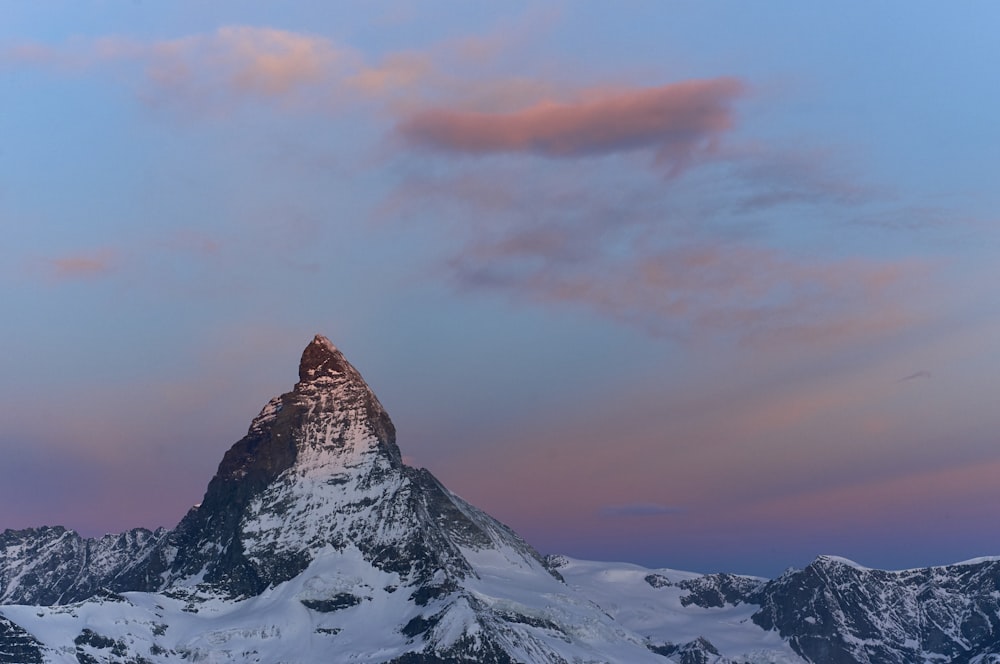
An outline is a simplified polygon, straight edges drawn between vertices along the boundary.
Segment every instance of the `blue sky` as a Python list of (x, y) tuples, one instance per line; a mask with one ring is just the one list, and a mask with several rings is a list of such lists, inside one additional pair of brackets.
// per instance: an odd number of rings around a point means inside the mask
[(998, 192), (992, 177), (1000, 143), (995, 5), (736, 3), (211, 3), (10, 3), (0, 30), (0, 137), (0, 295), (5, 306), (0, 363), (0, 528), (62, 523), (88, 534), (175, 523), (201, 493), (222, 455), (269, 397), (292, 387), (299, 352), (316, 332), (329, 336), (369, 380), (397, 424), (403, 454), (549, 552), (691, 569), (774, 574), (826, 552), (893, 569), (1000, 553), (995, 533), (998, 417), (993, 402), (1000, 324), (995, 296)]

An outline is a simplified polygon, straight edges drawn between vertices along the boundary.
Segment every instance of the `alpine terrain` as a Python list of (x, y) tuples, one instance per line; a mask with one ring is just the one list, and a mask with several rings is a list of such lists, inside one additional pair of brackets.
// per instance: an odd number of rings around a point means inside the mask
[(1000, 662), (1000, 559), (981, 559), (944, 567), (892, 572), (866, 569), (840, 558), (820, 557), (804, 570), (791, 570), (773, 581), (729, 574), (708, 575), (542, 556), (508, 528), (447, 490), (428, 471), (403, 465), (391, 420), (360, 374), (326, 338), (318, 336), (304, 349), (294, 389), (268, 402), (243, 437), (226, 452), (201, 501), (173, 530), (135, 530), (91, 540), (59, 526), (0, 533), (0, 662), (24, 664), (120, 662), (405, 663), (574, 663), (595, 662), (704, 664)]

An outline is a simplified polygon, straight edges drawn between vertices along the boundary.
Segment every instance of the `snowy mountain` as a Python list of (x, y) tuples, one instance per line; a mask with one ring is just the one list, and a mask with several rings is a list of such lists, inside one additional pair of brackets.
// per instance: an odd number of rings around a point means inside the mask
[(195, 662), (546, 663), (595, 662), (705, 664), (952, 661), (982, 662), (997, 649), (999, 561), (907, 572), (877, 572), (828, 557), (772, 581), (726, 574), (707, 575), (553, 557), (545, 559), (507, 527), (448, 491), (428, 471), (403, 465), (390, 418), (358, 372), (327, 339), (317, 336), (303, 352), (295, 389), (269, 401), (242, 438), (225, 455), (202, 500), (172, 531), (140, 529), (90, 540), (60, 527), (3, 532), (0, 544), (0, 663), (71, 662)]
[(87, 599), (100, 590), (122, 585), (132, 569), (143, 561), (164, 537), (167, 531), (161, 529), (155, 532), (144, 529), (134, 529), (118, 535), (107, 535), (98, 539), (85, 539), (75, 532), (61, 527), (45, 527), (22, 530), (7, 530), (0, 534), (0, 604), (62, 604)]

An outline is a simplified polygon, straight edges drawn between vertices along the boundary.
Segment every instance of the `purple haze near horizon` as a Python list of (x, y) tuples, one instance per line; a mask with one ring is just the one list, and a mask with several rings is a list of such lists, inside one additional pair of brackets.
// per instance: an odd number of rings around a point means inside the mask
[(996, 279), (1000, 89), (990, 66), (1000, 54), (993, 32), (1000, 10), (994, 3), (803, 6), (799, 3), (464, 4), (389, 2), (304, 6), (258, 2), (54, 3), (8, 6), (0, 30), (0, 79), (6, 92), (0, 122), (0, 289), (5, 307), (0, 364), (0, 529), (63, 523), (91, 536), (136, 526), (172, 526), (200, 497), (218, 462), (267, 399), (292, 387), (299, 354), (315, 332), (329, 336), (366, 377), (394, 419), (404, 456), (520, 532), (542, 552), (678, 568), (773, 575), (827, 552), (886, 569), (928, 565), (999, 553), (1000, 452), (994, 387), (1000, 366)]

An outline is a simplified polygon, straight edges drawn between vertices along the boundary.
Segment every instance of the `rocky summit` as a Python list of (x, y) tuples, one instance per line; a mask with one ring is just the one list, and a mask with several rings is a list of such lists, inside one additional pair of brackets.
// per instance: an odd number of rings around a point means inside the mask
[(791, 571), (773, 581), (730, 574), (708, 575), (541, 555), (508, 528), (447, 490), (430, 472), (403, 464), (391, 419), (359, 373), (326, 338), (317, 335), (303, 352), (294, 389), (268, 401), (243, 438), (226, 452), (201, 501), (173, 530), (137, 530), (90, 540), (59, 526), (0, 533), (0, 663), (191, 662), (550, 663), (655, 662), (685, 664), (1000, 662), (1000, 562), (991, 558), (948, 567), (898, 572), (867, 570), (842, 559), (822, 557), (804, 570)]

